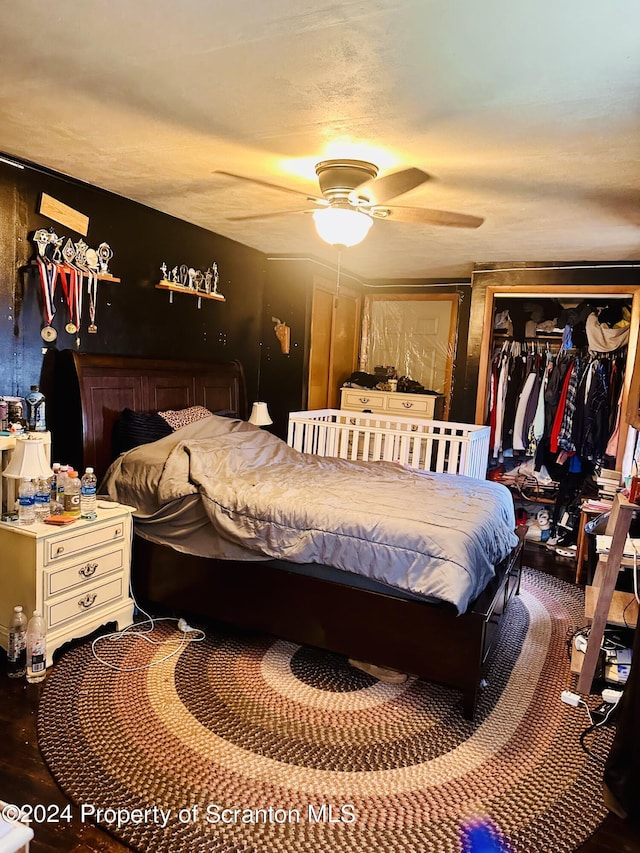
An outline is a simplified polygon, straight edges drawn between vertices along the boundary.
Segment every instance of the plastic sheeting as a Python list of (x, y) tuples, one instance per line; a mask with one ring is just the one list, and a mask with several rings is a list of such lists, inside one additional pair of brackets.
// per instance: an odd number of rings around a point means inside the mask
[(397, 377), (406, 376), (422, 385), (425, 389), (441, 393), (446, 393), (447, 380), (455, 353), (455, 313), (452, 298), (438, 299), (385, 299), (376, 297), (369, 301), (365, 315), (361, 369), (374, 374), (376, 366), (394, 366)]

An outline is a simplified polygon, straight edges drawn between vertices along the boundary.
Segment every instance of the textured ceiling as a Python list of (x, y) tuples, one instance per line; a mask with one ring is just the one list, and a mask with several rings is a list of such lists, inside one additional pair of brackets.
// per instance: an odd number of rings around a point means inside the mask
[(445, 0), (179, 0), (57, 0), (49, 5), (36, 0), (0, 0), (0, 151), (44, 165), (197, 224), (270, 254), (311, 256), (335, 262), (335, 250), (318, 240), (310, 216), (299, 214), (236, 223), (226, 217), (305, 207), (293, 196), (215, 173), (227, 170), (318, 195), (314, 164), (328, 157), (353, 157), (375, 161), (382, 171), (417, 165), (434, 178), (398, 199), (398, 203), (473, 214), (486, 219), (478, 230), (377, 221), (364, 243), (343, 253), (342, 265), (365, 278), (444, 277), (468, 276), (475, 261), (640, 260), (640, 4), (631, 0)]

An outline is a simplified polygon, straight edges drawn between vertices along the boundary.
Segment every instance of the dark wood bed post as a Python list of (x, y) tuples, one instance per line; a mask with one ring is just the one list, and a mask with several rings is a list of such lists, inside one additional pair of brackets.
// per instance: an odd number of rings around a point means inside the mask
[[(282, 561), (254, 562), (224, 561), (193, 556), (135, 537), (132, 570), (133, 593), (140, 603), (155, 613), (159, 610), (206, 621), (216, 620), (409, 673), (462, 691), (464, 716), (474, 717), (483, 670), (496, 641), (503, 613), (519, 586), (524, 532), (519, 528), (519, 546), (496, 568), (496, 576), (464, 615), (458, 616), (454, 606), (406, 599), (353, 586), (347, 574), (343, 583), (301, 573)], [(246, 418), (247, 407), (243, 373), (239, 362), (209, 364), (98, 355), (63, 350), (56, 354), (52, 385), (46, 385), (54, 405), (53, 431), (56, 456), (81, 468), (92, 464), (101, 476), (112, 459), (112, 430), (119, 413), (126, 407), (143, 412), (203, 405), (212, 410), (232, 410)], [(70, 444), (58, 443), (64, 435)], [(63, 424), (57, 437), (57, 423)]]

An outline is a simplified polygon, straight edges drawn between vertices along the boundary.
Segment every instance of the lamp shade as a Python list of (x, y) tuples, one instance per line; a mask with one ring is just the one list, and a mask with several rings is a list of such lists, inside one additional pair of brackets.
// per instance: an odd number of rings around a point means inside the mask
[(373, 223), (372, 217), (357, 210), (343, 207), (328, 207), (316, 211), (312, 214), (318, 235), (326, 242), (331, 245), (348, 247), (356, 245), (364, 240)]
[(34, 479), (51, 477), (53, 472), (48, 463), (42, 439), (23, 437), (17, 437), (14, 451), (9, 463), (3, 472), (3, 476), (16, 479)]
[(273, 423), (268, 411), (267, 402), (254, 402), (252, 406), (252, 410), (249, 418), (249, 422), (258, 426), (266, 426)]

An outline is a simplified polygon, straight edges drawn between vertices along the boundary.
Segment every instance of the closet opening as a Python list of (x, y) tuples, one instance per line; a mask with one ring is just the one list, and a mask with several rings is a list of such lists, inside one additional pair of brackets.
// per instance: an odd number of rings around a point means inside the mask
[(546, 288), (488, 288), (475, 421), (491, 425), (489, 476), (504, 483), (511, 489), (522, 523), (531, 523), (532, 514), (537, 525), (532, 537), (540, 541), (563, 539), (569, 547), (575, 544), (576, 518), (582, 498), (597, 497), (604, 476), (618, 480), (638, 437), (629, 425), (626, 412), (638, 346), (640, 287), (599, 287), (589, 290), (580, 287)]

